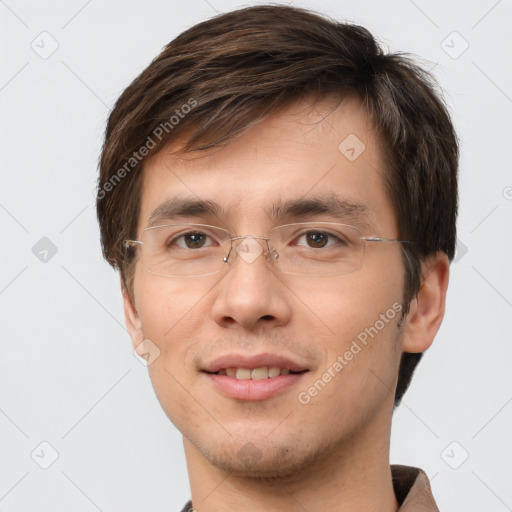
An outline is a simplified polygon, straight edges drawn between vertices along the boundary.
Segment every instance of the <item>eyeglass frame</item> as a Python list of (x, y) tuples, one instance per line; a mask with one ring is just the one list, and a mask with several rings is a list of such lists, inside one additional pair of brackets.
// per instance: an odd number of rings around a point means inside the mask
[[(253, 239), (266, 240), (267, 249), (263, 254), (267, 255), (274, 253), (274, 260), (278, 259), (279, 255), (275, 248), (271, 249), (268, 243), (272, 238), (267, 236), (245, 235), (237, 235), (226, 239), (230, 242), (230, 248), (227, 254), (223, 259), (223, 263), (228, 263), (230, 255), (233, 249), (233, 241), (245, 239), (249, 238)], [(230, 235), (230, 231), (222, 227), (196, 223), (171, 223), (153, 226), (149, 226), (143, 229), (140, 236), (141, 239), (146, 231), (164, 227), (175, 226), (186, 226), (211, 228), (223, 231)], [(348, 227), (362, 233), (358, 227), (343, 223), (324, 221), (313, 221), (315, 222), (293, 223), (285, 224), (272, 227), (267, 232), (268, 235), (272, 230), (287, 226), (315, 224), (330, 224)], [(366, 237), (361, 236), (357, 238), (366, 242), (385, 242), (405, 244), (414, 244), (414, 242), (400, 239), (394, 239), (383, 237), (372, 236)], [(144, 268), (148, 273), (164, 277), (202, 277), (219, 273), (222, 269), (210, 273), (204, 274), (185, 276), (187, 275), (175, 275), (161, 274), (150, 271), (145, 265)], [(138, 240), (124, 239), (122, 244), (125, 249), (129, 249), (142, 246), (144, 241)], [(330, 274), (310, 274), (288, 273), (292, 275), (312, 275), (317, 276), (342, 275), (354, 272), (361, 268), (360, 266), (352, 271), (342, 273)], [(364, 254), (361, 263), (361, 267), (364, 261)]]

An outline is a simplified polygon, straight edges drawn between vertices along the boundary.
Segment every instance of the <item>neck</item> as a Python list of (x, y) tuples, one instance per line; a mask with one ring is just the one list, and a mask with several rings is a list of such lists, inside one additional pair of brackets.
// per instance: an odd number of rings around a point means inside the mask
[(192, 497), (193, 508), (198, 512), (207, 512), (244, 510), (249, 512), (265, 510), (270, 512), (283, 510), (316, 512), (328, 510), (335, 512), (345, 512), (357, 510), (378, 510), (382, 512), (396, 512), (399, 507), (393, 489), (389, 459), (389, 447), (390, 425), (384, 433), (379, 422), (374, 427), (358, 433), (339, 443), (327, 452), (319, 454), (305, 467), (298, 468), (293, 474), (268, 478), (239, 476), (214, 466), (206, 459), (188, 439), (184, 438), (184, 445)]

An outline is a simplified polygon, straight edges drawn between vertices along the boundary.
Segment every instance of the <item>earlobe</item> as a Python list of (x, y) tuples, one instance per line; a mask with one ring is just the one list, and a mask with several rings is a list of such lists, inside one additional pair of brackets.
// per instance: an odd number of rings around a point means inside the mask
[(134, 304), (122, 280), (121, 281), (125, 322), (128, 332), (131, 338), (133, 347), (135, 348), (144, 340), (141, 323), (138, 313)]
[(446, 295), (449, 277), (449, 261), (446, 253), (440, 252), (425, 261), (422, 265), (423, 275), (422, 283), (417, 295), (412, 301), (410, 309), (406, 319), (402, 348), (403, 352), (417, 353), (422, 352), (430, 347), (438, 331), (444, 316)]

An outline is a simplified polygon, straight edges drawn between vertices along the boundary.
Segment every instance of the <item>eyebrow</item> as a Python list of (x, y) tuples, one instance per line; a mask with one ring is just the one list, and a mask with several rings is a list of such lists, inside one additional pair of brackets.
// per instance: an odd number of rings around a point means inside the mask
[(167, 200), (155, 208), (150, 215), (148, 222), (148, 228), (159, 224), (163, 221), (173, 220), (179, 217), (195, 217), (214, 216), (223, 219), (226, 215), (225, 210), (216, 202), (208, 200), (192, 199), (176, 197)]
[(325, 215), (332, 218), (336, 221), (354, 223), (363, 228), (370, 228), (374, 226), (370, 219), (370, 210), (366, 205), (349, 200), (332, 193), (326, 196), (302, 198), (284, 202), (280, 200), (271, 207), (267, 214), (271, 220), (280, 221), (286, 219), (301, 220), (316, 215)]
[[(370, 209), (364, 204), (345, 199), (335, 194), (330, 195), (295, 199), (285, 201), (279, 200), (264, 211), (271, 222), (295, 221), (304, 220), (316, 215), (324, 215), (341, 223), (350, 222), (361, 228), (375, 228), (370, 219)], [(156, 207), (152, 212), (149, 218), (147, 227), (155, 226), (165, 221), (173, 221), (183, 217), (192, 217), (198, 219), (202, 217), (216, 217), (224, 223), (226, 216), (226, 210), (219, 204), (213, 201), (190, 198), (173, 197)]]

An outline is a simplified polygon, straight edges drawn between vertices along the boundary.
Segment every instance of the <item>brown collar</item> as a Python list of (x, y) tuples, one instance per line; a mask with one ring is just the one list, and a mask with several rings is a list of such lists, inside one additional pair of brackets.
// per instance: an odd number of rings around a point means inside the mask
[[(402, 465), (391, 465), (392, 478), (394, 491), (400, 507), (398, 512), (440, 512), (435, 502), (432, 494), (428, 477), (421, 469)], [(193, 506), (190, 500), (180, 512), (194, 512)]]
[(399, 512), (440, 512), (434, 500), (431, 490), (429, 480), (425, 472), (418, 468), (401, 465), (391, 465), (392, 478), (395, 495), (400, 505)]

